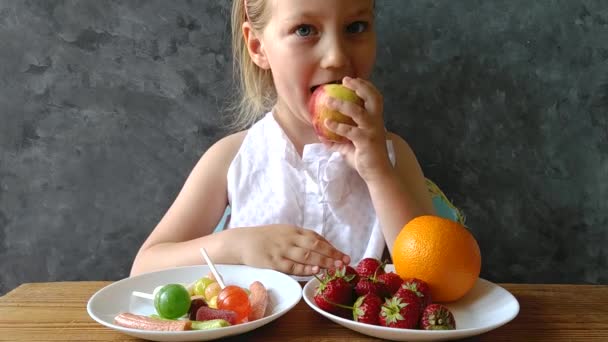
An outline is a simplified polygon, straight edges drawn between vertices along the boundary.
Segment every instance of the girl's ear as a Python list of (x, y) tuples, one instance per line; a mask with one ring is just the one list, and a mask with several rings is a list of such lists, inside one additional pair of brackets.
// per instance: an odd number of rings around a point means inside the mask
[(265, 70), (269, 69), (270, 67), (265, 51), (263, 42), (253, 29), (248, 21), (245, 21), (242, 28), (244, 37), (249, 54), (253, 62), (259, 67)]

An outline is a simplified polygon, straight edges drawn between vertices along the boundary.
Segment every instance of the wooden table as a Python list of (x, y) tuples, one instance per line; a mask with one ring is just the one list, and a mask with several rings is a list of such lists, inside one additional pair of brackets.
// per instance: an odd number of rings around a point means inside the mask
[[(550, 285), (500, 284), (517, 298), (521, 307), (519, 315), (508, 324), (488, 333), (466, 340), (471, 341), (608, 341), (608, 285)], [(130, 341), (137, 340), (96, 323), (86, 313), (86, 304), (91, 295), (111, 282), (57, 282), (24, 284), (0, 298), (0, 341)], [(225, 341), (375, 341), (376, 339), (365, 336), (331, 322), (315, 312), (302, 300), (294, 309), (275, 321), (252, 332), (231, 338)]]

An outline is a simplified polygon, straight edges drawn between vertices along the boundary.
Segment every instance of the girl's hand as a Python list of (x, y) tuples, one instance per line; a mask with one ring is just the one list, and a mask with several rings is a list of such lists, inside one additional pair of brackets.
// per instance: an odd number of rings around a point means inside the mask
[(324, 141), (331, 148), (341, 153), (345, 158), (348, 164), (352, 166), (367, 183), (383, 176), (392, 169), (386, 146), (386, 133), (383, 118), (383, 98), (379, 91), (368, 81), (358, 78), (345, 77), (342, 84), (352, 90), (365, 102), (363, 107), (353, 103), (331, 98), (327, 103), (329, 107), (342, 113), (352, 118), (357, 126), (340, 123), (327, 119), (324, 125), (332, 131), (349, 139), (350, 143), (341, 144)]
[(350, 258), (335, 248), (322, 236), (311, 230), (289, 225), (277, 225), (259, 227), (232, 229), (238, 238), (232, 248), (236, 248), (240, 251), (241, 263), (249, 266), (274, 269), (289, 274), (303, 276), (308, 276), (319, 273), (321, 269), (346, 265), (350, 262)]

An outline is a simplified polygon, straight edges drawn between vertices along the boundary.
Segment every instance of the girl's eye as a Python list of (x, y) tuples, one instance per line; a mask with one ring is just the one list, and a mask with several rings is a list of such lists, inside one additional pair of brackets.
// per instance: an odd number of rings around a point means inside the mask
[(369, 25), (367, 22), (361, 21), (357, 21), (352, 23), (347, 26), (347, 32), (352, 34), (361, 33), (367, 30), (367, 29)]
[(307, 37), (313, 34), (314, 34), (314, 29), (311, 25), (307, 25), (306, 24), (302, 25), (299, 25), (295, 30), (296, 35), (300, 36), (301, 37)]

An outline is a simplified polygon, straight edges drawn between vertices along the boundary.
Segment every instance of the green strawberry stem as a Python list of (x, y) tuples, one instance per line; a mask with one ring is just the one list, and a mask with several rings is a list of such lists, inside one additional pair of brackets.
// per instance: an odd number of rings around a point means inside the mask
[(388, 261), (388, 259), (385, 259), (376, 269), (374, 272), (373, 276), (369, 278), (374, 282), (378, 281), (377, 280), (377, 274), (378, 270), (383, 269), (386, 265)]

